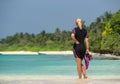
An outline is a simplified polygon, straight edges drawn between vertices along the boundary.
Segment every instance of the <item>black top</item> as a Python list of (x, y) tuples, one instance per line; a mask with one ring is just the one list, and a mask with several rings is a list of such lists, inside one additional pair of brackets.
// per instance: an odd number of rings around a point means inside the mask
[[(78, 56), (81, 55), (81, 53), (83, 54), (85, 54), (85, 51), (86, 51), (86, 46), (85, 46), (85, 42), (84, 42), (85, 38), (88, 38), (88, 33), (87, 33), (87, 30), (83, 28), (81, 29), (79, 27), (77, 27), (73, 29), (73, 32), (75, 34), (75, 37), (79, 41), (79, 44), (74, 43), (73, 47), (76, 52), (76, 53), (79, 53)], [(80, 52), (82, 52), (80, 53)]]
[(79, 41), (80, 44), (84, 44), (85, 37), (86, 38), (88, 38), (88, 34), (86, 29), (82, 28), (81, 30), (79, 27), (77, 27), (73, 29), (73, 33), (75, 34), (75, 38)]

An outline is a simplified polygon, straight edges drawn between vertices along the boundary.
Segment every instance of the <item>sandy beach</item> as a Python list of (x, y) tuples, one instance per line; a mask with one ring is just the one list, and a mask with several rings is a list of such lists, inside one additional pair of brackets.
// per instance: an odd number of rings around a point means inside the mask
[(56, 54), (61, 55), (65, 55), (65, 54), (69, 55), (73, 55), (73, 52), (71, 51), (41, 51), (37, 53), (42, 54), (47, 54), (51, 55), (49, 54), (55, 55)]
[[(29, 55), (27, 56), (32, 55), (73, 55), (72, 49), (71, 51), (41, 51), (37, 52), (27, 51), (2, 51), (1, 50), (0, 55)], [(99, 56), (110, 57), (114, 59), (120, 59), (120, 56), (117, 56), (109, 54), (102, 54), (91, 52), (89, 53), (93, 56)]]
[(92, 76), (87, 79), (79, 79), (75, 76), (0, 76), (0, 84), (119, 84), (120, 82), (120, 77), (112, 76), (100, 76), (98, 77)]
[[(41, 51), (37, 52), (27, 51), (0, 51), (0, 54), (6, 55), (4, 54), (8, 55), (6, 54), (28, 54), (28, 55), (30, 54), (34, 55), (45, 54), (50, 54), (48, 55), (52, 54), (52, 55), (56, 54), (61, 55), (59, 54), (63, 55), (67, 54), (68, 55), (73, 55), (72, 49), (71, 51)], [(90, 54), (98, 56), (114, 56), (116, 55), (106, 54), (102, 54), (98, 53), (90, 52)], [(117, 55), (117, 57), (118, 57), (118, 56)]]
[(74, 53), (71, 51), (41, 51), (37, 52), (27, 51), (1, 51), (0, 54), (6, 55), (10, 54), (8, 55), (18, 54), (29, 55), (33, 55), (46, 54), (47, 56), (47, 54), (51, 55), (49, 54), (55, 55), (56, 54), (61, 55), (59, 54), (63, 55), (67, 54), (68, 56), (68, 54), (72, 55)]
[(21, 54), (26, 55), (38, 55), (38, 52), (26, 51), (1, 51), (0, 54), (5, 55), (15, 55), (13, 54), (17, 55)]
[(120, 80), (116, 79), (96, 79), (98, 80), (92, 79), (94, 80), (26, 80), (22, 81), (20, 80), (8, 81), (1, 81), (0, 84), (119, 84), (120, 82)]

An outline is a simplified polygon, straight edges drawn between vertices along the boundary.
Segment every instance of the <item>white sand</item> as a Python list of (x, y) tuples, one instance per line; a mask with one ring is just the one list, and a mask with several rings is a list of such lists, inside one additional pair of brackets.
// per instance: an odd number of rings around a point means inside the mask
[(55, 55), (53, 54), (63, 55), (67, 54), (68, 55), (73, 55), (73, 52), (71, 51), (41, 51), (38, 53), (43, 54), (51, 54)]
[(74, 53), (71, 51), (41, 51), (37, 52), (25, 51), (2, 51), (4, 52), (0, 52), (0, 54), (6, 55), (11, 54), (24, 54), (28, 55), (32, 54), (33, 55), (46, 54), (56, 54), (61, 55), (59, 54), (63, 55), (68, 54), (72, 55)]
[(41, 54), (47, 54), (52, 55), (50, 54), (54, 55), (58, 54), (56, 55), (73, 55), (73, 52), (71, 51), (41, 51), (37, 52), (27, 51), (1, 51), (0, 54), (6, 55), (11, 54), (11, 55), (14, 54), (27, 54), (25, 55), (29, 54), (27, 55), (32, 54), (38, 55)]
[[(5, 55), (29, 55), (27, 56), (32, 55), (41, 55), (39, 54), (43, 55), (41, 54), (50, 55), (73, 55), (72, 49), (71, 51), (41, 51), (37, 52), (27, 51), (6, 51), (0, 52), (0, 54)], [(118, 56), (107, 54), (102, 54), (90, 52), (91, 55), (94, 56), (99, 56), (110, 57), (120, 59), (120, 56)]]
[(32, 55), (38, 55), (38, 53), (37, 52), (25, 51), (3, 51), (5, 52), (0, 52), (0, 54), (6, 55), (10, 54), (8, 55), (14, 55), (12, 54), (18, 55), (19, 54)]
[[(0, 75), (0, 80), (52, 80), (61, 79), (59, 80), (63, 79), (65, 80), (68, 79), (78, 79), (78, 77), (76, 76), (71, 76), (57, 75)], [(89, 76), (89, 79), (120, 79), (120, 76), (111, 75), (105, 76), (107, 75), (104, 75), (100, 76)]]
[(15, 76), (10, 76), (0, 75), (0, 84), (120, 84), (120, 77), (118, 76), (119, 77), (113, 76), (92, 76), (87, 79), (81, 79), (81, 80), (79, 79), (75, 76), (29, 76), (31, 75), (25, 76), (20, 75), (22, 76), (17, 76), (13, 75)]
[(96, 79), (86, 80), (77, 80), (79, 79), (73, 80), (75, 79), (70, 80), (66, 79), (68, 80), (14, 80), (10, 81), (0, 80), (0, 84), (120, 84), (120, 80), (116, 79), (100, 79), (94, 80)]

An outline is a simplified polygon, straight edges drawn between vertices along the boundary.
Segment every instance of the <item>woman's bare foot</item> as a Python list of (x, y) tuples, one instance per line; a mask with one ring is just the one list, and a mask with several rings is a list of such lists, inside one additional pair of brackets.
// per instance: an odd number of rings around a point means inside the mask
[(85, 73), (84, 75), (84, 79), (87, 79), (88, 77)]

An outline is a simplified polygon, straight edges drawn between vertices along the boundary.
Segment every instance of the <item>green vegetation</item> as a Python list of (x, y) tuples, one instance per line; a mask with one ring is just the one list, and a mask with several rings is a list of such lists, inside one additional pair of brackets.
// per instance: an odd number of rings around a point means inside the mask
[[(34, 51), (56, 51), (71, 50), (73, 42), (70, 35), (71, 35), (71, 31), (62, 31), (58, 28), (56, 28), (56, 30), (52, 33), (46, 33), (45, 31), (39, 32), (41, 33), (34, 35), (36, 34), (22, 33), (23, 32), (14, 34), (16, 35), (6, 37), (6, 38), (0, 40), (0, 51)], [(89, 34), (90, 50), (95, 52), (104, 53), (112, 53), (118, 55), (120, 54), (120, 20), (120, 11), (119, 9), (116, 13), (112, 14), (110, 12), (106, 12), (101, 16), (96, 18), (95, 22), (93, 22), (88, 26), (84, 25), (84, 27), (88, 30)]]
[(110, 19), (106, 24), (105, 27), (105, 29), (102, 33), (101, 48), (101, 50), (105, 50), (115, 54), (117, 55), (120, 54), (120, 10), (116, 12)]
[(71, 50), (72, 48), (72, 41), (70, 36), (71, 34), (71, 32), (67, 31), (61, 31), (59, 30), (61, 29), (57, 28), (54, 33), (47, 33), (44, 31), (43, 31), (40, 33), (36, 35), (35, 34), (21, 33), (16, 33), (16, 34), (12, 36), (8, 36), (7, 38), (3, 39), (1, 39), (0, 44), (0, 51), (20, 51), (18, 50), (22, 51), (24, 50), (25, 51), (51, 51), (55, 50), (53, 51), (64, 50)]
[(89, 36), (90, 42), (90, 49), (95, 52), (105, 53), (109, 53), (117, 55), (120, 55), (120, 10), (119, 10), (114, 14), (110, 14), (112, 13), (105, 12), (103, 16), (98, 17), (95, 22), (91, 23), (91, 25), (87, 28), (89, 28), (89, 32), (90, 36), (89, 34), (90, 38)]

